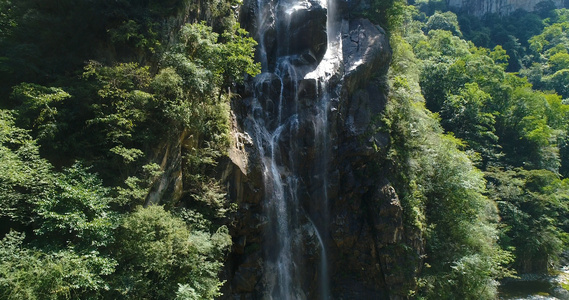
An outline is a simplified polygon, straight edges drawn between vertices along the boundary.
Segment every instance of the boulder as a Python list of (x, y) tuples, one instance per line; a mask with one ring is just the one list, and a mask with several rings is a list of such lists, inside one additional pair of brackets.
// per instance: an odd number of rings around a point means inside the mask
[(372, 79), (374, 74), (381, 74), (387, 71), (391, 57), (391, 51), (385, 31), (380, 27), (373, 24), (367, 19), (358, 19), (348, 21), (347, 31), (342, 32), (343, 54), (344, 68), (345, 72), (344, 77), (344, 86), (347, 90), (351, 94), (356, 89), (368, 83)]

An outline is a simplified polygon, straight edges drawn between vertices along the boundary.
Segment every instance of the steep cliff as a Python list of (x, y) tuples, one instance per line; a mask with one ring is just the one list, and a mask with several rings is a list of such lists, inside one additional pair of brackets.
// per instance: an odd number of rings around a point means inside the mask
[(530, 12), (535, 10), (537, 5), (542, 3), (551, 2), (558, 8), (566, 7), (568, 3), (564, 0), (554, 0), (550, 1), (538, 0), (447, 0), (448, 7), (454, 10), (464, 11), (472, 15), (481, 16), (491, 13), (496, 13), (502, 15), (507, 15), (519, 9), (521, 9)]
[(233, 103), (235, 147), (230, 151), (231, 161), (225, 173), (231, 197), (239, 205), (230, 230), (234, 240), (233, 249), (225, 269), (226, 284), (224, 294), (229, 299), (401, 299), (412, 288), (418, 260), (410, 259), (408, 255), (418, 258), (422, 251), (421, 241), (410, 251), (402, 244), (410, 238), (403, 225), (402, 207), (380, 164), (390, 137), (381, 131), (380, 116), (387, 102), (385, 76), (392, 56), (386, 33), (368, 20), (351, 17), (354, 8), (349, 3), (339, 7), (332, 1), (260, 2), (246, 1), (241, 10), (241, 20), (259, 43), (256, 59), (262, 63), (262, 74), (251, 80)]

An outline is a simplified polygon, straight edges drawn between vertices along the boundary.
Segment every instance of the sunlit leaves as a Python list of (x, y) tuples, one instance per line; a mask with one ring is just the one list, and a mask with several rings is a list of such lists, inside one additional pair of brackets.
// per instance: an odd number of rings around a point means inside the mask
[[(386, 109), (385, 122), (389, 127), (392, 143), (389, 155), (395, 174), (395, 181), (408, 225), (421, 231), (426, 240), (426, 263), (418, 282), (420, 296), (430, 299), (491, 299), (495, 297), (495, 278), (506, 275), (508, 271), (502, 266), (508, 263), (508, 254), (500, 250), (496, 244), (498, 233), (496, 228), (497, 212), (494, 203), (484, 196), (485, 184), (482, 173), (474, 167), (468, 156), (458, 149), (466, 146), (462, 141), (452, 136), (443, 134), (436, 115), (425, 109), (419, 89), (415, 88), (418, 78), (414, 68), (396, 68), (390, 72), (390, 99)], [(455, 116), (453, 127), (462, 126), (461, 134), (465, 137), (474, 134), (489, 135), (489, 141), (493, 138), (493, 116), (481, 114), (478, 110), (491, 98), (475, 84), (466, 84), (459, 95), (441, 103), (445, 108), (445, 112)], [(396, 66), (417, 63), (404, 41), (395, 37), (391, 40), (395, 51), (393, 64)], [(442, 75), (448, 72), (448, 67), (442, 66), (440, 70)], [(452, 41), (451, 35), (443, 34), (444, 39)], [(437, 65), (434, 60), (430, 66), (436, 69)]]
[(29, 224), (37, 219), (37, 215), (33, 213), (34, 208), (33, 204), (44, 197), (49, 190), (53, 187), (53, 179), (49, 173), (51, 166), (44, 160), (39, 157), (39, 151), (38, 147), (28, 134), (27, 132), (15, 126), (13, 116), (7, 111), (2, 110), (0, 113), (0, 156), (3, 162), (0, 166), (0, 216), (18, 222), (25, 224)]
[[(555, 10), (557, 16), (552, 19), (556, 21), (545, 27), (540, 34), (532, 37), (529, 41), (531, 48), (534, 52), (534, 64), (523, 71), (522, 74), (526, 75), (530, 81), (540, 88), (553, 90), (565, 98), (569, 97), (569, 90), (567, 87), (569, 83), (569, 55), (567, 54), (569, 50), (569, 38), (568, 36), (569, 24), (563, 16), (563, 10)], [(546, 21), (552, 22), (551, 19)]]
[(114, 67), (109, 67), (103, 66), (95, 62), (91, 62), (85, 69), (84, 77), (88, 79), (93, 78), (100, 87), (97, 92), (100, 100), (96, 102), (91, 106), (97, 116), (93, 119), (86, 122), (90, 125), (102, 125), (102, 130), (106, 135), (109, 141), (116, 145), (120, 145), (127, 142), (132, 139), (133, 133), (141, 123), (145, 122), (149, 116), (148, 109), (155, 106), (152, 95), (144, 91), (149, 86), (151, 78), (147, 67), (140, 67), (136, 64), (132, 63), (126, 64), (120, 64)]
[[(150, 206), (146, 208), (140, 208), (123, 220), (117, 235), (118, 261), (122, 267), (118, 275), (121, 279), (113, 289), (131, 299), (146, 297), (154, 299), (172, 299), (178, 294), (179, 299), (212, 299), (219, 295), (219, 290), (221, 283), (217, 277), (217, 273), (221, 265), (216, 259), (219, 252), (228, 247), (232, 243), (225, 228), (212, 235), (204, 232), (190, 231), (182, 220), (172, 215), (159, 206)], [(162, 282), (162, 287), (158, 290), (154, 286), (156, 282)]]
[(13, 88), (12, 99), (19, 105), (18, 109), (19, 113), (19, 122), (23, 127), (33, 129), (37, 134), (38, 138), (42, 138), (53, 137), (57, 131), (57, 124), (58, 106), (61, 106), (61, 102), (71, 97), (71, 95), (62, 89), (54, 87), (47, 87), (35, 84), (27, 83), (21, 83)]
[(456, 14), (449, 11), (444, 13), (439, 12), (435, 12), (432, 16), (430, 16), (425, 25), (426, 26), (425, 30), (428, 32), (432, 30), (442, 30), (451, 32), (455, 35), (462, 36), (459, 26)]
[(226, 85), (232, 82), (242, 83), (244, 79), (244, 75), (254, 76), (261, 72), (260, 63), (254, 62), (253, 57), (254, 49), (257, 43), (253, 38), (249, 37), (247, 32), (239, 27), (237, 23), (232, 30), (223, 34), (223, 37), (225, 41), (222, 53), (224, 57), (225, 68), (225, 83)]
[(108, 194), (109, 190), (102, 187), (102, 182), (95, 176), (86, 172), (80, 165), (75, 165), (64, 172), (55, 176), (54, 190), (47, 193), (47, 198), (37, 200), (35, 211), (39, 218), (38, 225), (35, 231), (38, 235), (44, 235), (48, 238), (58, 237), (68, 239), (64, 242), (86, 247), (107, 245), (112, 238), (112, 231), (116, 216), (114, 212), (110, 211), (110, 198)]
[(555, 47), (558, 45), (562, 45), (567, 46), (567, 42), (569, 42), (567, 38), (567, 32), (569, 28), (569, 22), (562, 22), (553, 24), (545, 28), (542, 33), (533, 37), (529, 40), (532, 50), (539, 53), (550, 54), (554, 54), (557, 52)]
[(167, 66), (174, 68), (183, 79), (187, 89), (191, 92), (204, 96), (219, 93), (218, 89), (224, 87), (233, 82), (242, 82), (245, 74), (253, 76), (260, 72), (260, 66), (252, 60), (256, 42), (246, 34), (244, 30), (239, 28), (238, 24), (229, 31), (225, 32), (220, 40), (219, 35), (203, 23), (199, 24), (188, 24), (183, 27), (180, 33), (181, 43), (171, 48), (164, 56), (163, 63)]
[[(114, 270), (115, 264), (112, 259), (99, 255), (98, 249), (108, 245), (112, 239), (115, 217), (109, 206), (108, 189), (102, 187), (101, 181), (94, 175), (89, 173), (81, 166), (77, 164), (63, 172), (55, 172), (50, 164), (39, 156), (38, 147), (26, 132), (14, 126), (13, 119), (5, 110), (0, 117), (0, 153), (3, 163), (0, 169), (0, 217), (11, 226), (18, 228), (26, 228), (28, 232), (33, 233), (28, 243), (23, 244), (23, 235), (13, 232), (6, 235), (0, 243), (0, 296), (6, 299), (64, 299), (81, 298), (88, 295), (95, 295), (107, 287), (103, 276), (111, 274)], [(31, 242), (34, 248), (27, 246)]]
[(58, 299), (99, 298), (109, 287), (104, 278), (114, 272), (116, 267), (116, 262), (108, 258), (99, 256), (97, 251), (78, 253), (68, 249), (46, 253), (35, 249), (24, 248), (24, 234), (10, 231), (0, 242), (0, 298), (9, 300), (30, 299)]
[(569, 54), (561, 52), (558, 52), (550, 57), (548, 61), (549, 67), (553, 72), (556, 72), (563, 69), (569, 69)]
[(459, 95), (452, 95), (444, 102), (440, 112), (441, 118), (441, 124), (446, 128), (452, 129), (452, 132), (459, 138), (463, 139), (470, 149), (482, 154), (485, 160), (496, 160), (494, 156), (497, 151), (495, 143), (499, 140), (495, 133), (495, 116), (490, 113), (484, 112), (484, 108), (491, 100), (491, 96), (480, 89), (476, 83), (466, 84), (464, 89), (462, 89)]

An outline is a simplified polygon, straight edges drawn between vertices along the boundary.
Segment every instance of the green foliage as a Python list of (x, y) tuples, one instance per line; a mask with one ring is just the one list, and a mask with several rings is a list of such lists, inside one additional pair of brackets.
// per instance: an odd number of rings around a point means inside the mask
[(52, 81), (63, 72), (70, 72), (73, 68), (81, 66), (86, 59), (86, 55), (92, 55), (96, 49), (96, 45), (101, 39), (100, 34), (105, 32), (103, 18), (100, 11), (93, 3), (82, 1), (21, 0), (17, 1), (2, 1), (3, 5), (9, 5), (9, 29), (0, 40), (0, 57), (6, 58), (0, 61), (0, 78), (6, 84), (0, 91), (3, 108), (7, 104), (9, 88), (22, 82), (32, 82), (42, 84)]
[(112, 239), (112, 231), (115, 221), (115, 215), (110, 209), (109, 204), (108, 189), (102, 188), (102, 182), (95, 176), (86, 172), (81, 166), (76, 164), (63, 173), (55, 175), (54, 190), (47, 193), (47, 198), (41, 199), (37, 202), (34, 211), (39, 217), (38, 224), (35, 233), (51, 240), (63, 239), (72, 245), (86, 247), (107, 245)]
[[(115, 262), (110, 258), (99, 255), (99, 249), (112, 242), (112, 233), (114, 226), (114, 213), (109, 210), (108, 189), (103, 188), (99, 179), (77, 164), (61, 173), (55, 172), (50, 164), (39, 156), (37, 145), (24, 130), (15, 127), (13, 117), (6, 111), (1, 111), (0, 122), (0, 156), (3, 162), (0, 172), (0, 217), (7, 226), (19, 228), (30, 233), (32, 248), (23, 242), (24, 235), (14, 232), (8, 233), (0, 243), (0, 295), (6, 299), (61, 299), (84, 298), (96, 295), (108, 287), (103, 277), (114, 272)], [(6, 233), (9, 229), (4, 227), (1, 232)]]
[[(2, 111), (0, 138), (0, 153), (4, 162), (0, 172), (1, 189), (0, 193), (1, 217), (11, 225), (32, 233), (30, 242), (24, 243), (23, 234), (9, 233), (0, 243), (0, 295), (7, 299), (77, 299), (98, 298), (157, 299), (174, 298), (177, 292), (182, 299), (212, 299), (219, 294), (221, 283), (217, 277), (224, 251), (232, 244), (226, 227), (219, 227), (213, 235), (207, 232), (213, 227), (195, 217), (185, 219), (196, 222), (195, 230), (190, 230), (182, 219), (174, 216), (159, 206), (140, 208), (120, 221), (109, 205), (121, 199), (114, 200), (109, 197), (109, 189), (103, 187), (100, 180), (77, 164), (61, 173), (53, 171), (51, 165), (39, 156), (37, 146), (26, 132), (14, 126), (14, 120), (8, 112)], [(148, 189), (143, 182), (133, 180), (131, 192), (122, 192), (120, 197), (132, 197), (136, 190), (140, 198), (145, 196)], [(143, 167), (150, 176), (157, 176), (159, 165), (150, 165)], [(157, 289), (154, 283), (158, 281), (169, 283)]]
[(188, 80), (184, 87), (193, 96), (199, 96), (203, 97), (221, 92), (216, 89), (225, 87), (232, 82), (242, 82), (244, 73), (253, 76), (260, 72), (260, 64), (253, 61), (253, 55), (256, 42), (251, 38), (246, 36), (246, 32), (237, 25), (222, 35), (223, 42), (219, 41), (219, 35), (204, 23), (197, 24), (185, 24), (180, 33), (180, 43), (169, 49), (164, 56), (162, 64), (167, 67), (174, 68), (182, 78)]
[(39, 157), (38, 148), (34, 141), (30, 138), (26, 131), (14, 126), (14, 119), (11, 113), (1, 109), (0, 114), (0, 153), (3, 163), (0, 167), (0, 216), (19, 223), (28, 224), (34, 221), (38, 217), (31, 212), (33, 203), (38, 201), (37, 197), (43, 194), (49, 188), (50, 182), (46, 182), (43, 177), (49, 173), (51, 166), (44, 160)]
[(459, 36), (463, 36), (460, 30), (458, 21), (457, 17), (454, 13), (450, 12), (446, 12), (442, 13), (440, 12), (436, 12), (431, 16), (430, 16), (425, 26), (426, 26), (425, 30), (428, 32), (432, 30), (439, 30), (450, 31), (454, 35)]
[(134, 20), (131, 19), (124, 22), (116, 28), (109, 30), (110, 35), (110, 39), (114, 44), (132, 45), (135, 49), (146, 50), (152, 53), (156, 52), (156, 49), (161, 45), (159, 40), (157, 38), (156, 27), (158, 27), (157, 23), (150, 23), (148, 20), (145, 25), (145, 28)]
[(260, 63), (254, 62), (253, 57), (255, 47), (257, 43), (253, 38), (249, 37), (247, 32), (236, 24), (230, 31), (226, 31), (222, 36), (224, 41), (224, 46), (221, 54), (224, 58), (224, 85), (226, 86), (234, 82), (239, 83), (243, 83), (244, 75), (254, 76), (260, 73), (261, 71)]
[(528, 80), (538, 88), (546, 90), (553, 90), (565, 98), (569, 97), (569, 91), (567, 88), (569, 81), (569, 55), (568, 57), (569, 43), (567, 40), (567, 32), (569, 28), (569, 23), (564, 15), (567, 10), (554, 10), (555, 16), (551, 19), (543, 21), (548, 25), (538, 34), (529, 39), (530, 46), (534, 53), (533, 54), (532, 64), (520, 72), (529, 79)]
[(563, 22), (561, 23), (555, 23), (544, 28), (542, 32), (538, 35), (532, 37), (529, 41), (532, 50), (538, 53), (541, 53), (545, 55), (551, 55), (556, 53), (561, 49), (556, 47), (559, 45), (564, 45), (564, 41), (566, 40), (566, 33), (569, 26), (569, 22)]
[(10, 0), (1, 0), (0, 3), (0, 40), (5, 37), (9, 35), (12, 29), (17, 25), (15, 20), (13, 14), (12, 4)]
[[(512, 260), (512, 256), (508, 252), (502, 251), (498, 251), (497, 256), (494, 261), (488, 259), (483, 255), (476, 254), (464, 256), (450, 266), (451, 271), (437, 276), (428, 275), (420, 280), (419, 285), (427, 291), (421, 299), (495, 299), (497, 290), (498, 282), (488, 278), (499, 278), (509, 273), (502, 267), (497, 267), (494, 265), (497, 261), (503, 264), (507, 264)], [(457, 285), (461, 289), (456, 289)], [(426, 267), (430, 268), (430, 265)]]
[[(221, 218), (231, 207), (216, 174), (217, 162), (223, 158), (229, 142), (229, 103), (233, 87), (260, 72), (260, 66), (253, 61), (255, 43), (237, 23), (234, 7), (239, 1), (104, 1), (0, 0), (0, 95), (2, 99), (0, 116), (0, 239), (0, 299), (212, 299), (220, 295), (219, 267), (231, 240)], [(177, 151), (184, 189), (180, 199), (157, 199), (176, 211), (176, 217), (159, 206), (132, 210), (146, 203), (149, 192), (154, 190), (166, 172), (160, 151), (172, 148), (172, 154)]]
[(542, 260), (555, 261), (564, 249), (563, 244), (567, 237), (559, 218), (567, 215), (568, 186), (568, 182), (559, 178), (555, 173), (544, 170), (527, 170), (521, 169), (507, 170), (492, 168), (487, 173), (489, 184), (490, 195), (495, 199), (499, 206), (503, 225), (501, 243), (503, 247), (513, 249), (517, 258), (516, 267), (522, 272), (543, 272), (547, 265), (536, 265), (531, 262)]
[(91, 105), (95, 114), (95, 118), (87, 121), (87, 125), (103, 127), (97, 132), (104, 133), (109, 143), (119, 146), (126, 144), (134, 139), (132, 134), (137, 131), (138, 127), (147, 120), (152, 108), (156, 107), (151, 95), (143, 90), (148, 89), (151, 79), (149, 72), (147, 67), (140, 67), (136, 64), (132, 63), (126, 64), (120, 64), (114, 67), (105, 67), (92, 61), (85, 69), (83, 76), (87, 79), (93, 78), (99, 87), (97, 92), (98, 96), (98, 101)]
[(117, 184), (132, 176), (142, 176), (142, 166), (146, 164), (144, 160), (145, 152), (155, 141), (159, 136), (164, 135), (168, 125), (174, 123), (167, 121), (161, 113), (160, 104), (152, 93), (150, 86), (153, 79), (147, 67), (142, 67), (134, 63), (127, 63), (109, 67), (96, 62), (90, 62), (85, 68), (83, 78), (89, 85), (90, 96), (88, 109), (91, 112), (88, 119), (83, 121), (86, 132), (75, 138), (84, 143), (82, 159), (94, 164), (96, 169), (106, 180), (113, 179), (113, 183)]
[(427, 33), (428, 37), (427, 41), (418, 43), (417, 45), (413, 45), (416, 50), (418, 58), (424, 59), (431, 55), (442, 56), (457, 57), (464, 56), (469, 54), (469, 46), (467, 42), (452, 34), (451, 32), (442, 30), (432, 30)]
[[(213, 299), (219, 295), (219, 289), (222, 284), (216, 276), (221, 264), (218, 260), (222, 252), (232, 243), (226, 228), (221, 228), (213, 235), (198, 231), (190, 231), (182, 220), (172, 215), (159, 206), (150, 206), (146, 208), (140, 208), (124, 219), (117, 233), (116, 247), (118, 262), (121, 267), (117, 272), (118, 280), (113, 288), (116, 294), (128, 299), (172, 299), (176, 296), (181, 299)], [(161, 282), (161, 289), (155, 289), (156, 282)]]
[(241, 2), (223, 0), (196, 2), (181, 0), (158, 1), (154, 0), (144, 1), (127, 0), (121, 1), (28, 0), (1, 0), (0, 6), (0, 79), (7, 84), (0, 89), (0, 98), (5, 106), (11, 86), (24, 82), (32, 82), (44, 85), (51, 85), (56, 81), (65, 81), (75, 73), (88, 60), (111, 62), (129, 61), (155, 64), (165, 45), (169, 45), (183, 23), (204, 20), (218, 32), (231, 31), (236, 21), (234, 6)]
[(362, 14), (373, 22), (380, 25), (384, 28), (389, 32), (393, 31), (397, 31), (402, 24), (407, 9), (406, 0), (372, 0), (370, 9), (363, 12)]
[(0, 242), (0, 297), (7, 300), (26, 299), (93, 299), (98, 298), (109, 288), (104, 278), (115, 271), (116, 264), (113, 260), (99, 256), (96, 251), (81, 253), (69, 250), (61, 250), (48, 253), (23, 247), (24, 234), (10, 231)]
[(34, 142), (22, 131), (15, 128), (8, 114), (3, 111), (2, 121), (5, 135), (0, 138), (0, 153), (5, 163), (0, 171), (0, 179), (2, 183), (0, 216), (12, 221), (33, 228), (35, 233), (43, 239), (44, 243), (63, 243), (85, 248), (93, 245), (98, 246), (107, 244), (111, 238), (111, 231), (113, 227), (113, 213), (109, 211), (108, 189), (103, 188), (100, 180), (93, 175), (86, 172), (84, 168), (77, 164), (61, 173), (54, 173), (50, 164), (39, 157), (38, 149)]
[(493, 14), (488, 14), (481, 18), (464, 14), (460, 15), (458, 19), (463, 33), (466, 39), (472, 41), (476, 46), (490, 48), (500, 45), (506, 50), (509, 57), (507, 71), (519, 71), (527, 62), (527, 56), (530, 52), (528, 41), (531, 37), (539, 33), (544, 28), (544, 23), (539, 15), (533, 12), (527, 12), (523, 10), (518, 10), (509, 15), (500, 16)]
[(552, 55), (548, 61), (549, 66), (549, 69), (555, 72), (565, 69), (569, 69), (569, 54), (561, 52), (559, 52), (553, 55)]
[(50, 164), (39, 157), (38, 149), (33, 140), (23, 131), (15, 128), (9, 114), (3, 111), (2, 119), (3, 135), (0, 139), (0, 154), (4, 162), (3, 166), (0, 171), (0, 179), (2, 183), (1, 198), (1, 216), (13, 222), (31, 226), (38, 235), (46, 235), (45, 240), (62, 241), (66, 243), (80, 244), (83, 238), (90, 240), (99, 244), (104, 244), (108, 241), (112, 224), (112, 217), (108, 210), (107, 190), (103, 188), (100, 181), (92, 175), (87, 173), (80, 165), (75, 165), (62, 173), (54, 173)]
[(491, 100), (491, 96), (480, 89), (476, 83), (467, 83), (458, 95), (452, 95), (443, 104), (440, 111), (441, 121), (441, 125), (445, 128), (451, 128), (455, 136), (465, 141), (469, 148), (481, 154), (487, 160), (496, 160), (498, 151), (495, 146), (499, 139), (496, 135), (494, 126), (495, 122), (495, 116), (490, 113), (484, 112), (484, 108)]
[(122, 206), (133, 207), (145, 204), (148, 193), (153, 184), (163, 173), (160, 166), (154, 163), (152, 163), (142, 166), (143, 173), (138, 176), (129, 176), (124, 182), (124, 187), (120, 186), (116, 188), (117, 196), (114, 200), (114, 202)]
[[(429, 109), (440, 114), (443, 119), (442, 124), (446, 130), (451, 131), (458, 137), (466, 140), (468, 147), (482, 155), (482, 166), (503, 162), (517, 166), (555, 170), (559, 167), (559, 160), (556, 148), (556, 142), (559, 132), (553, 129), (547, 118), (543, 118), (547, 105), (546, 95), (531, 90), (527, 82), (505, 72), (508, 56), (502, 47), (497, 46), (491, 51), (484, 48), (473, 47), (458, 37), (452, 35), (450, 31), (430, 30), (426, 39), (418, 39), (416, 33), (408, 38), (415, 43), (414, 48), (417, 55), (422, 61), (421, 87)], [(522, 148), (517, 146), (521, 139), (526, 146)]]
[[(416, 73), (418, 61), (413, 55), (412, 48), (403, 39), (393, 36), (391, 40), (394, 52), (390, 80), (391, 90), (384, 121), (389, 128), (392, 141), (389, 157), (392, 164), (393, 180), (404, 207), (405, 217), (408, 230), (417, 230), (423, 234), (426, 240), (426, 266), (419, 279), (419, 297), (434, 299), (458, 298), (463, 299), (491, 299), (495, 297), (496, 278), (510, 274), (503, 266), (509, 262), (509, 254), (499, 249), (496, 243), (498, 233), (496, 229), (497, 213), (494, 203), (484, 196), (485, 184), (482, 173), (474, 167), (468, 156), (457, 148), (464, 147), (459, 140), (443, 133), (436, 116), (426, 110), (418, 87), (420, 75)], [(470, 85), (471, 93), (483, 98), (488, 96), (477, 92), (476, 86)]]
[[(509, 17), (486, 16), (484, 21), (459, 15), (460, 26), (466, 38), (484, 35), (496, 46), (493, 50), (475, 46), (457, 35), (457, 26), (449, 12), (447, 17), (435, 12), (430, 18), (418, 13), (411, 15), (411, 30), (403, 31), (403, 37), (411, 46), (418, 60), (408, 60), (404, 69), (398, 67), (400, 57), (394, 54), (394, 68), (399, 76), (392, 78), (392, 95), (396, 109), (389, 116), (404, 115), (390, 118), (403, 126), (391, 127), (397, 160), (410, 161), (406, 164), (395, 163), (395, 170), (403, 170), (400, 178), (407, 208), (415, 212), (407, 215), (417, 227), (423, 228), (427, 246), (427, 266), (419, 283), (424, 296), (428, 298), (453, 298), (468, 299), (491, 298), (495, 285), (490, 279), (510, 274), (503, 266), (510, 264), (522, 272), (546, 272), (549, 264), (554, 262), (567, 241), (565, 230), (567, 214), (566, 183), (559, 173), (566, 174), (567, 106), (564, 102), (567, 75), (566, 10), (553, 10), (545, 5), (539, 13), (551, 16), (543, 21), (535, 15), (518, 12)], [(403, 104), (402, 97), (421, 99), (411, 81), (418, 77), (426, 107), (433, 111), (446, 132), (452, 136), (438, 141), (423, 127), (436, 131), (436, 125), (425, 126), (426, 117), (418, 119), (417, 104), (408, 104), (406, 109), (396, 107)], [(478, 170), (467, 171), (468, 160), (462, 162), (456, 147), (466, 150), (484, 172), (487, 187)], [(511, 68), (512, 58), (520, 67), (526, 53), (525, 63), (530, 66), (520, 72), (526, 79), (505, 71)], [(461, 192), (458, 176), (454, 177), (452, 170), (458, 170), (463, 182), (469, 184), (468, 192)], [(444, 149), (443, 155), (434, 150), (421, 152), (422, 147)], [(537, 91), (531, 88), (556, 91), (560, 95)], [(419, 67), (419, 75), (411, 70), (410, 62)], [(496, 247), (496, 241), (514, 256)], [(452, 208), (460, 200), (469, 204)], [(423, 0), (418, 9), (427, 12)], [(400, 40), (394, 51), (401, 51)], [(471, 220), (471, 225), (464, 226), (464, 220)], [(469, 283), (482, 282), (477, 288)], [(460, 233), (461, 228), (468, 228), (469, 232)], [(491, 203), (498, 203), (498, 212)], [(518, 44), (517, 36), (525, 38)], [(418, 136), (422, 142), (413, 142)], [(494, 258), (488, 261), (483, 255)], [(500, 220), (495, 217), (499, 211)]]
[(436, 13), (438, 11), (446, 11), (447, 9), (446, 1), (442, 0), (415, 0), (413, 5), (418, 8), (421, 12), (427, 15), (432, 15)]
[(51, 116), (57, 113), (55, 112), (47, 112), (44, 110), (49, 110), (51, 105), (70, 97), (68, 93), (59, 88), (51, 87), (46, 87), (35, 84), (26, 83), (22, 83), (19, 85), (14, 87), (13, 98), (24, 107), (18, 109), (20, 112), (25, 114), (28, 110), (40, 115), (41, 119), (38, 121), (42, 121), (46, 118), (41, 115), (43, 114), (47, 114)]
[(21, 104), (17, 108), (19, 115), (18, 120), (22, 127), (33, 129), (38, 139), (44, 139), (53, 138), (58, 131), (57, 124), (58, 106), (62, 105), (59, 103), (69, 98), (71, 95), (60, 88), (52, 87), (47, 87), (35, 84), (25, 83), (21, 83), (13, 88), (12, 98), (16, 103)]

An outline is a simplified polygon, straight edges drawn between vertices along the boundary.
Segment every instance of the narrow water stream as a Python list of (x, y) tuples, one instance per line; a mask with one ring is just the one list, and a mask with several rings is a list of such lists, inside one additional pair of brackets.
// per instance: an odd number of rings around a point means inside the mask
[(556, 275), (545, 275), (527, 274), (521, 275), (519, 279), (508, 279), (503, 281), (499, 288), (499, 299), (510, 300), (569, 300), (569, 292), (562, 287), (562, 284), (569, 284), (569, 266), (565, 266), (560, 269)]
[(500, 287), (500, 299), (532, 300), (541, 299), (559, 299), (550, 295), (554, 286), (546, 280), (545, 281), (539, 280), (535, 280), (533, 281), (514, 281), (503, 283)]
[[(258, 55), (262, 66), (262, 73), (254, 79), (254, 95), (246, 123), (247, 130), (254, 140), (262, 163), (262, 172), (264, 183), (264, 212), (267, 222), (263, 247), (265, 258), (263, 281), (265, 293), (262, 299), (330, 299), (327, 251), (328, 221), (328, 167), (329, 160), (328, 113), (332, 96), (328, 82), (333, 75), (338, 73), (341, 54), (341, 34), (335, 23), (333, 0), (257, 0), (257, 31), (254, 36), (259, 43)], [(303, 42), (303, 30), (315, 30), (316, 34), (323, 33), (326, 38), (321, 46), (315, 48), (314, 43)], [(302, 22), (313, 22), (312, 27), (304, 28)], [(312, 34), (304, 33), (310, 39)], [(316, 20), (324, 20), (320, 24)]]

